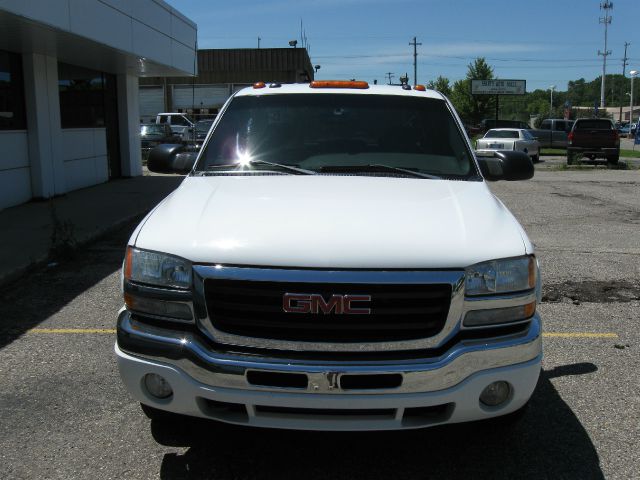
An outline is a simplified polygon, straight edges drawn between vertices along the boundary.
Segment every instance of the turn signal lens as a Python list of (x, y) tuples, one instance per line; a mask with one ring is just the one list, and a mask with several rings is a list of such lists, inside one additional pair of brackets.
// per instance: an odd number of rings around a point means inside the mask
[(340, 88), (363, 89), (369, 89), (369, 84), (364, 81), (332, 81), (312, 81), (310, 84), (310, 88)]
[(529, 319), (535, 314), (536, 302), (532, 302), (525, 305), (511, 307), (488, 309), (472, 310), (466, 313), (463, 323), (464, 327), (474, 327), (487, 326), (512, 323)]

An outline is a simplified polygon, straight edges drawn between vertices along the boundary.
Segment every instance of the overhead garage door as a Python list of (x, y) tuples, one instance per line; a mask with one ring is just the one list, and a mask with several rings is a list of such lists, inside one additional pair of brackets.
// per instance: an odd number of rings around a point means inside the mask
[(173, 106), (175, 110), (179, 109), (200, 108), (220, 108), (230, 95), (229, 90), (229, 85), (196, 85), (193, 87), (190, 85), (175, 85), (173, 88)]
[(150, 87), (144, 86), (139, 87), (139, 94), (140, 116), (143, 122), (147, 122), (154, 121), (157, 114), (164, 111), (164, 90), (162, 86), (154, 86)]

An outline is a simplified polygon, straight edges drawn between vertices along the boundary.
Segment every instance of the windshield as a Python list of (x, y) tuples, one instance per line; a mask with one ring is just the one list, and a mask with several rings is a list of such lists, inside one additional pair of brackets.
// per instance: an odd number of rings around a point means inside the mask
[(151, 124), (147, 125), (141, 125), (141, 135), (163, 135), (164, 133), (163, 126), (161, 125), (154, 124)]
[(609, 130), (613, 129), (613, 124), (608, 120), (600, 120), (597, 119), (593, 120), (581, 120), (575, 123), (575, 130), (590, 129), (604, 129)]
[[(349, 174), (375, 166), (395, 167), (439, 176), (462, 177), (477, 176), (464, 139), (444, 101), (436, 99), (389, 95), (319, 94), (282, 94), (280, 95), (246, 96), (234, 98), (222, 117), (199, 159), (196, 171), (205, 171), (225, 166), (263, 162), (299, 167), (311, 171), (326, 172), (350, 166)], [(393, 169), (380, 170), (385, 174), (393, 175)]]
[(490, 130), (485, 134), (484, 138), (511, 138), (516, 139), (520, 137), (518, 131), (508, 130)]

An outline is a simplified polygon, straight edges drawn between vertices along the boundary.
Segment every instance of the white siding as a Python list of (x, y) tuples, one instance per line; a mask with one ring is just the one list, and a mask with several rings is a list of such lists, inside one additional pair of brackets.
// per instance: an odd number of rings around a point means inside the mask
[(106, 144), (106, 128), (89, 128), (85, 129), (62, 129), (63, 158), (65, 167), (65, 177), (67, 189), (69, 191), (101, 183), (108, 181), (108, 164)]
[(0, 155), (0, 209), (20, 204), (30, 200), (32, 196), (31, 183), (31, 176), (28, 151), (28, 139), (26, 131), (0, 131), (0, 144), (2, 147), (2, 155)]
[(164, 106), (164, 89), (161, 85), (160, 87), (140, 87), (139, 94), (140, 118), (145, 122), (153, 122), (157, 114), (166, 110)]
[[(34, 22), (42, 23), (89, 40), (112, 47), (126, 54), (145, 58), (160, 65), (168, 66), (182, 70), (186, 74), (192, 73), (195, 54), (196, 25), (162, 0), (0, 0), (0, 8)], [(56, 55), (53, 48), (45, 52), (51, 55)]]

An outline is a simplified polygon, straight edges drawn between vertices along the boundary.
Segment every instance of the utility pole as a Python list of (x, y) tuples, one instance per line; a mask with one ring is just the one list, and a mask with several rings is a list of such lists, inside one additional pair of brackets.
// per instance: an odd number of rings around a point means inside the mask
[(608, 26), (611, 22), (612, 17), (609, 14), (609, 10), (613, 8), (613, 4), (609, 0), (605, 0), (604, 2), (600, 4), (600, 9), (604, 10), (605, 14), (604, 18), (599, 18), (599, 23), (603, 23), (605, 28), (604, 33), (604, 51), (598, 50), (598, 55), (603, 56), (603, 67), (601, 83), (601, 91), (600, 108), (605, 108), (605, 87), (606, 65), (606, 59), (612, 52), (607, 49), (607, 40)]
[(392, 83), (393, 72), (388, 72), (384, 75), (388, 77), (388, 84), (391, 85)]
[(417, 46), (422, 45), (422, 43), (418, 43), (416, 38), (414, 35), (413, 40), (413, 42), (410, 42), (409, 45), (413, 45), (414, 49), (414, 87), (417, 83)]
[(622, 119), (623, 107), (622, 105), (625, 98), (624, 99), (625, 84), (624, 80), (626, 77), (625, 75), (626, 71), (627, 59), (628, 61), (627, 54), (627, 49), (630, 44), (629, 42), (625, 42), (624, 47), (624, 57), (622, 61), (623, 68), (622, 71), (623, 81), (621, 86), (620, 99), (619, 122), (622, 123)]
[(257, 38), (257, 48), (260, 49), (260, 44), (261, 38), (259, 35)]

